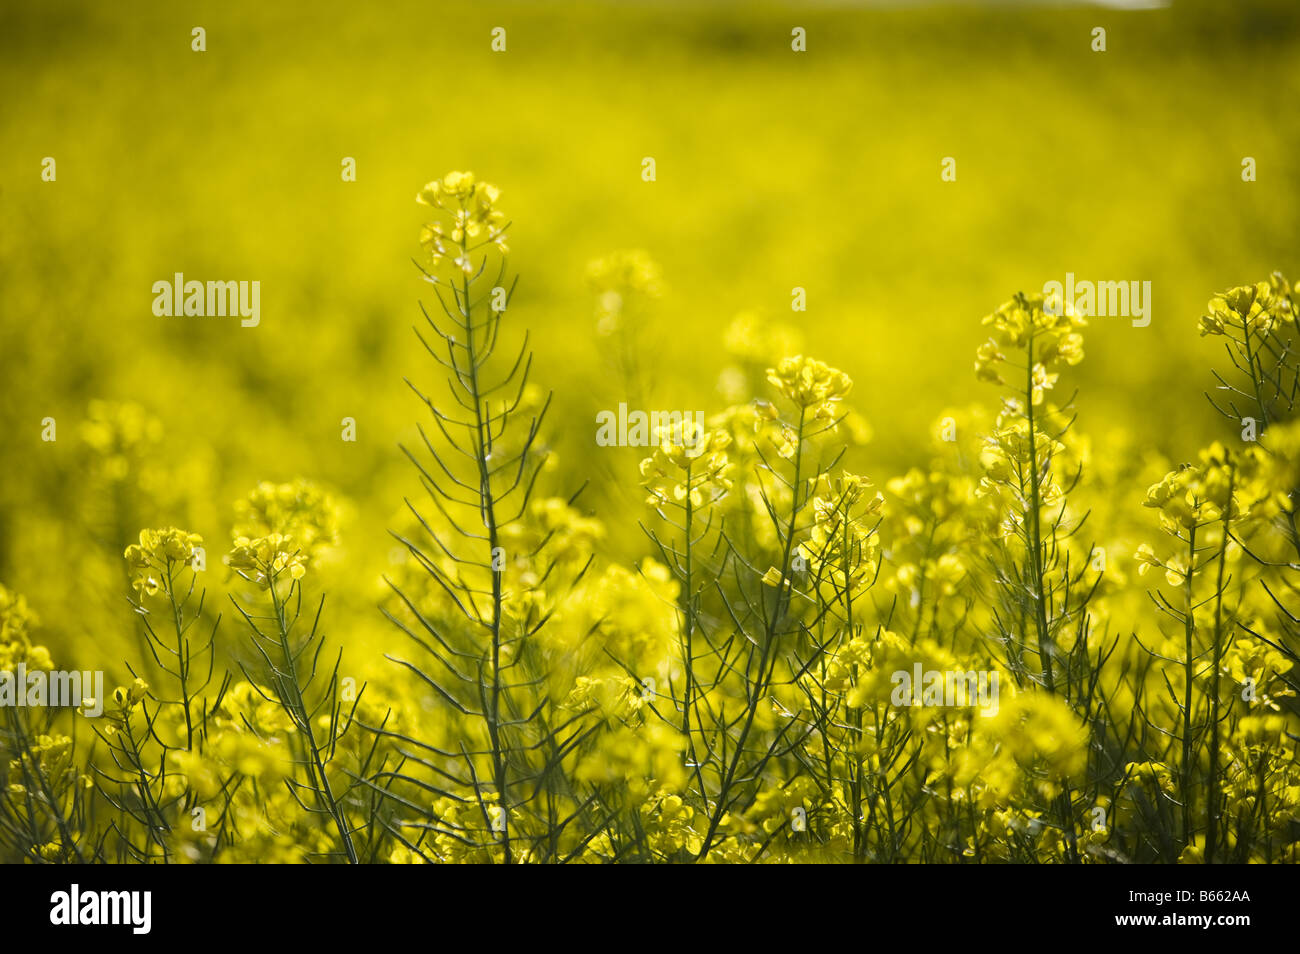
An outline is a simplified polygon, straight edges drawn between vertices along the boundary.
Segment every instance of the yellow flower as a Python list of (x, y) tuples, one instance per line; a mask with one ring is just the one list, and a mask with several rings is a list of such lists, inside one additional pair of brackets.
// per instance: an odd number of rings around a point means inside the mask
[(799, 555), (806, 561), (810, 579), (817, 585), (826, 603), (832, 604), (854, 598), (873, 583), (879, 562), (879, 549), (874, 540), (876, 518), (883, 506), (883, 495), (871, 492), (871, 482), (866, 478), (846, 472), (834, 481), (820, 480), (827, 484), (825, 493), (815, 496), (813, 501), (814, 523), (808, 539), (799, 546)]
[(293, 580), (301, 580), (306, 572), (307, 557), (291, 537), (280, 534), (271, 534), (260, 538), (236, 537), (232, 551), (225, 559), (225, 563), (246, 579), (265, 587), (270, 585), (286, 569)]
[(124, 715), (134, 709), (148, 695), (149, 685), (138, 676), (130, 687), (118, 687), (113, 692), (113, 700)]
[(235, 504), (236, 521), (231, 534), (235, 537), (257, 538), (275, 534), (292, 537), (307, 557), (313, 556), (321, 547), (337, 542), (338, 507), (332, 497), (310, 481), (300, 478), (288, 483), (279, 484), (263, 481), (247, 496)]
[(768, 381), (786, 397), (801, 408), (815, 408), (817, 417), (833, 417), (834, 407), (851, 389), (852, 381), (845, 373), (813, 358), (798, 355), (783, 359), (776, 368), (768, 368), (767, 373)]
[(132, 585), (140, 594), (153, 595), (162, 589), (165, 593), (170, 586), (174, 570), (184, 566), (192, 566), (197, 550), (202, 545), (202, 536), (172, 527), (163, 529), (145, 529), (140, 532), (138, 544), (129, 545), (123, 553), (131, 573)]
[(998, 367), (1008, 360), (1002, 349), (1011, 348), (1033, 354), (1034, 405), (1041, 402), (1041, 391), (1051, 387), (1055, 380), (1052, 370), (1061, 365), (1077, 365), (1083, 358), (1083, 338), (1077, 329), (1087, 324), (1085, 318), (1073, 314), (1073, 307), (1059, 308), (1057, 302), (1049, 301), (1042, 295), (1026, 295), (1020, 294), (983, 319), (983, 324), (992, 326), (995, 335), (977, 348), (975, 368), (977, 379), (997, 384), (1007, 384)]
[(642, 460), (640, 467), (644, 487), (648, 491), (647, 504), (654, 507), (669, 505), (684, 507), (688, 501), (693, 510), (709, 507), (723, 498), (732, 489), (731, 466), (726, 451), (732, 440), (725, 431), (701, 432), (695, 428), (688, 434), (682, 427), (663, 435), (661, 442), (652, 455)]
[(435, 266), (455, 252), (454, 264), (466, 275), (474, 271), (469, 253), (484, 245), (493, 244), (502, 252), (508, 251), (505, 240), (506, 216), (496, 206), (501, 191), (496, 187), (478, 180), (472, 172), (450, 172), (440, 180), (431, 181), (417, 194), (416, 202), (440, 211), (446, 220), (435, 220), (425, 224), (421, 233), (421, 243), (428, 251)]
[(1032, 379), (1032, 401), (1035, 406), (1042, 404), (1045, 391), (1052, 388), (1059, 377), (1057, 373), (1049, 373), (1045, 365), (1041, 363), (1036, 363), (1033, 368)]
[(1201, 317), (1199, 327), (1201, 335), (1266, 335), (1280, 322), (1294, 323), (1296, 318), (1287, 290), (1287, 282), (1276, 273), (1272, 280), (1233, 288), (1214, 297), (1207, 306), (1208, 314)]
[(36, 615), (29, 608), (25, 597), (12, 591), (0, 583), (0, 671), (11, 671), (20, 663), (24, 663), (29, 671), (53, 669), (53, 662), (46, 647), (32, 645), (29, 634), (38, 622)]

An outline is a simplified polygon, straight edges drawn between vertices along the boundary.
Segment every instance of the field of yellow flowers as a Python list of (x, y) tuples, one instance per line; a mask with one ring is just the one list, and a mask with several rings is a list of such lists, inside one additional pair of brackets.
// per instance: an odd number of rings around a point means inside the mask
[(563, 862), (1288, 863), (1300, 860), (1300, 350), (1295, 231), (1300, 214), (1300, 127), (1286, 116), (1300, 89), (1300, 12), (1283, 1), (1126, 11), (1085, 7), (571, 3), (564, 18), (531, 4), (141, 4), (130, 15), (101, 4), (52, 0), (0, 12), (0, 72), (21, 95), (2, 118), (0, 276), (0, 861), (8, 863), (558, 863)]

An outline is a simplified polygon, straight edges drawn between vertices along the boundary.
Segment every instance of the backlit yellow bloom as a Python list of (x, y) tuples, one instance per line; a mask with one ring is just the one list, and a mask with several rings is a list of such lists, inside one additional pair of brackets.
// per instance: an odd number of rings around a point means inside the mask
[(291, 537), (280, 534), (272, 534), (258, 538), (236, 537), (232, 551), (226, 557), (226, 564), (246, 578), (262, 586), (269, 586), (282, 572), (287, 571), (293, 580), (301, 580), (306, 572), (307, 556)]
[(417, 202), (441, 212), (443, 217), (426, 223), (421, 233), (421, 242), (429, 253), (435, 267), (454, 255), (454, 264), (464, 274), (469, 275), (474, 269), (470, 253), (482, 246), (491, 244), (503, 252), (508, 250), (505, 240), (506, 216), (495, 206), (501, 193), (497, 187), (478, 180), (472, 172), (450, 172), (441, 179), (429, 182), (416, 196)]
[(146, 529), (140, 532), (139, 543), (128, 546), (123, 553), (131, 573), (132, 585), (140, 594), (152, 595), (169, 586), (173, 573), (180, 568), (192, 565), (197, 549), (201, 547), (202, 536), (174, 528)]
[(690, 507), (697, 509), (709, 506), (722, 499), (731, 489), (731, 465), (725, 450), (732, 441), (725, 431), (687, 432), (679, 429), (674, 433), (666, 434), (651, 456), (642, 460), (640, 467), (644, 487), (648, 491), (647, 504), (657, 507), (668, 505), (683, 507), (689, 499)]
[(826, 417), (833, 416), (834, 407), (851, 389), (852, 381), (845, 373), (813, 358), (799, 355), (783, 359), (776, 368), (769, 368), (767, 372), (768, 381), (788, 399), (801, 408), (815, 408), (818, 416)]

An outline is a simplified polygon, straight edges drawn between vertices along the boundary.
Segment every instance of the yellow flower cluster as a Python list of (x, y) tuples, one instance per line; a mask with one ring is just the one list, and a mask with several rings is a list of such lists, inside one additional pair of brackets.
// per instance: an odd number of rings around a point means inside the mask
[(661, 857), (674, 858), (684, 851), (692, 857), (700, 851), (703, 840), (702, 833), (698, 829), (695, 809), (685, 803), (682, 797), (676, 794), (662, 794), (648, 800), (640, 806), (641, 822), (646, 832), (651, 849)]
[(1037, 422), (1031, 423), (1014, 402), (1009, 402), (1011, 408), (999, 417), (993, 433), (989, 435), (980, 453), (980, 462), (985, 475), (980, 484), (982, 492), (996, 491), (1001, 488), (1009, 488), (1016, 494), (1026, 497), (1035, 466), (1040, 470), (1039, 505), (1049, 507), (1059, 503), (1064, 490), (1052, 473), (1062, 469), (1058, 462), (1066, 449), (1064, 443), (1049, 435)]
[(287, 571), (293, 580), (300, 580), (305, 576), (308, 557), (292, 537), (276, 533), (256, 538), (236, 537), (231, 551), (225, 558), (225, 563), (246, 579), (264, 587), (272, 586), (281, 573)]
[(29, 633), (38, 623), (37, 616), (29, 607), (25, 598), (0, 584), (0, 671), (13, 671), (18, 664), (23, 663), (30, 670), (48, 670), (54, 666), (47, 647), (32, 644)]
[(625, 675), (603, 678), (583, 675), (576, 678), (573, 687), (562, 704), (564, 708), (580, 712), (598, 714), (601, 718), (619, 722), (626, 721), (639, 713), (645, 700), (643, 686)]
[(129, 687), (117, 687), (113, 693), (113, 701), (123, 712), (129, 712), (139, 705), (148, 694), (150, 686), (142, 679), (137, 677)]
[[(104, 713), (105, 718), (102, 726), (99, 730), (101, 737), (107, 741), (124, 732), (129, 736), (131, 728), (131, 719), (150, 693), (150, 687), (143, 679), (136, 677), (130, 686), (120, 686), (114, 689), (110, 697), (112, 704)], [(128, 740), (126, 744), (130, 746), (132, 742)]]
[(266, 588), (286, 570), (293, 581), (301, 579), (305, 574), (308, 563), (325, 547), (337, 541), (338, 508), (333, 498), (310, 481), (300, 479), (284, 484), (262, 482), (245, 498), (236, 502), (232, 549), (224, 562), (246, 579)]
[(767, 369), (767, 380), (783, 395), (801, 409), (813, 409), (814, 418), (828, 420), (836, 416), (837, 406), (852, 388), (852, 382), (848, 375), (841, 371), (813, 358), (799, 355), (785, 358), (776, 367)]
[(201, 547), (203, 537), (199, 535), (172, 527), (163, 529), (145, 529), (139, 533), (139, 543), (130, 545), (125, 549), (124, 554), (131, 576), (132, 585), (139, 594), (152, 596), (161, 590), (169, 593), (174, 572), (181, 567), (192, 566), (196, 549)]
[(1198, 465), (1185, 464), (1170, 472), (1148, 489), (1144, 505), (1159, 512), (1162, 524), (1170, 533), (1220, 521), (1226, 517), (1235, 520), (1251, 517), (1266, 519), (1290, 510), (1291, 504), (1287, 494), (1275, 489), (1273, 481), (1275, 461), (1257, 446), (1231, 452), (1218, 441), (1200, 452)]
[(1199, 327), (1201, 335), (1223, 335), (1239, 331), (1247, 335), (1268, 335), (1280, 325), (1295, 325), (1297, 317), (1294, 302), (1288, 293), (1292, 290), (1284, 276), (1275, 272), (1268, 281), (1236, 287), (1214, 297), (1207, 306), (1208, 314), (1201, 317)]
[(1033, 365), (1027, 368), (1032, 384), (1033, 404), (1041, 404), (1043, 392), (1053, 387), (1058, 377), (1057, 367), (1077, 365), (1083, 358), (1083, 339), (1078, 329), (1086, 325), (1086, 319), (1075, 314), (1072, 307), (1063, 307), (1040, 294), (1022, 295), (1007, 301), (982, 321), (993, 329), (994, 335), (977, 349), (975, 369), (977, 379), (1006, 385), (1002, 370), (1007, 361), (1006, 348), (1024, 352)]
[[(23, 760), (15, 759), (8, 762), (7, 773), (9, 780), (7, 791), (12, 795), (44, 799), (48, 797), (47, 792), (60, 790), (65, 777), (79, 777), (79, 783), (88, 789), (93, 782), (88, 775), (80, 775), (73, 761), (74, 751), (73, 738), (59, 733), (41, 733), (30, 740), (28, 751), (23, 752)], [(24, 780), (32, 776), (42, 777), (46, 784), (42, 787), (39, 782), (33, 792)]]
[(496, 207), (501, 191), (495, 186), (478, 180), (473, 172), (451, 172), (439, 180), (430, 181), (417, 195), (416, 201), (420, 204), (439, 210), (448, 216), (449, 222), (436, 219), (425, 224), (420, 239), (436, 266), (449, 256), (455, 256), (453, 264), (466, 276), (474, 270), (469, 253), (482, 246), (492, 244), (502, 252), (508, 251), (505, 239), (507, 224), (505, 214)]
[(799, 545), (798, 552), (806, 560), (808, 575), (822, 591), (822, 597), (828, 604), (847, 603), (860, 595), (874, 580), (879, 563), (879, 548), (875, 541), (875, 525), (883, 505), (883, 496), (871, 492), (871, 482), (866, 478), (845, 472), (842, 477), (824, 482), (825, 492), (813, 498), (814, 521), (808, 539)]
[(236, 502), (233, 536), (253, 539), (273, 534), (293, 537), (306, 556), (313, 556), (321, 547), (334, 543), (337, 537), (338, 508), (332, 496), (310, 481), (300, 478), (288, 483), (261, 482), (243, 499)]
[(968, 740), (957, 750), (949, 768), (954, 786), (972, 791), (972, 800), (983, 808), (1004, 807), (1036, 797), (1048, 802), (1057, 797), (1066, 785), (1078, 779), (1087, 767), (1088, 729), (1065, 702), (1055, 695), (1037, 692), (1012, 693), (1004, 690), (997, 713), (990, 718), (973, 721)]
[(726, 450), (732, 441), (725, 431), (714, 430), (701, 433), (697, 431), (664, 435), (652, 455), (641, 460), (640, 471), (647, 494), (646, 503), (655, 507), (672, 506), (684, 508), (688, 505), (695, 510), (709, 507), (721, 500), (732, 488), (731, 467)]

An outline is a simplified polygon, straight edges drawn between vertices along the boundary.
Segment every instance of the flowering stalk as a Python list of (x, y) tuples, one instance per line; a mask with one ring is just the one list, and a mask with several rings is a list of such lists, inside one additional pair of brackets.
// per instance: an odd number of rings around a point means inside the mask
[[(254, 540), (241, 537), (227, 561), (242, 577), (267, 589), (271, 604), (273, 629), (266, 634), (255, 619), (232, 597), (232, 601), (253, 635), (252, 643), (271, 678), (272, 692), (256, 689), (260, 696), (279, 705), (289, 718), (302, 749), (299, 764), (305, 769), (306, 781), (286, 780), (292, 795), (305, 811), (323, 814), (331, 819), (349, 864), (359, 862), (348, 817), (329, 777), (329, 767), (341, 739), (351, 726), (356, 706), (345, 716), (338, 696), (341, 650), (321, 690), (313, 693), (323, 641), (319, 629), (325, 598), (320, 599), (308, 633), (300, 640), (292, 633), (301, 615), (302, 585), (308, 554), (304, 554), (290, 537), (276, 534)], [(300, 790), (310, 792), (316, 804), (310, 807), (301, 799)], [(323, 719), (324, 736), (318, 737), (317, 725)], [(286, 575), (289, 579), (287, 595), (281, 592)], [(257, 682), (245, 668), (245, 675), (256, 688)], [(305, 670), (299, 663), (306, 658)]]
[[(429, 338), (418, 327), (415, 332), (428, 354), (445, 371), (450, 403), (437, 402), (409, 380), (407, 384), (431, 413), (439, 441), (418, 429), (431, 464), (402, 448), (419, 473), (434, 511), (430, 516), (406, 501), (422, 535), (394, 533), (425, 576), (404, 586), (389, 582), (401, 606), (386, 615), (424, 651), (432, 666), (396, 660), (464, 721), (465, 734), (447, 748), (409, 737), (402, 738), (409, 764), (432, 775), (395, 771), (381, 781), (440, 799), (409, 825), (433, 833), (433, 854), (406, 838), (405, 845), (431, 859), (467, 850), (506, 863), (533, 858), (564, 860), (557, 835), (584, 815), (589, 799), (578, 796), (562, 768), (595, 729), (578, 727), (576, 716), (555, 712), (542, 649), (534, 639), (555, 613), (555, 593), (578, 582), (590, 563), (557, 554), (566, 536), (554, 529), (532, 540), (532, 522), (555, 510), (571, 519), (570, 501), (533, 501), (533, 489), (548, 457), (538, 442), (550, 398), (540, 399), (528, 383), (531, 366), (527, 332), (512, 364), (498, 365), (494, 357), (515, 283), (505, 284), (506, 219), (497, 206), (500, 191), (469, 173), (452, 173), (427, 185), (416, 198), (435, 213), (421, 235), (433, 267), (421, 270), (436, 294), (444, 316), (438, 320), (422, 307)], [(487, 271), (491, 253), (502, 256), (494, 276)], [(573, 813), (561, 818), (558, 805), (576, 802)]]
[[(1078, 477), (1063, 487), (1054, 476), (1067, 449), (1062, 442), (1072, 422), (1068, 419), (1052, 433), (1044, 431), (1042, 418), (1060, 420), (1067, 412), (1049, 407), (1038, 410), (1060, 375), (1054, 368), (1077, 364), (1083, 358), (1081, 328), (1086, 320), (1074, 314), (1073, 303), (1020, 294), (985, 319), (997, 334), (977, 351), (976, 372), (981, 379), (1005, 385), (999, 368), (1008, 360), (1002, 348), (1024, 351), (1023, 384), (1016, 398), (1008, 402), (984, 456), (986, 489), (1002, 498), (1008, 512), (1005, 535), (1017, 539), (1023, 552), (1006, 556), (1009, 564), (999, 568), (1003, 580), (1022, 589), (1011, 598), (1023, 625), (1003, 634), (1013, 674), (1039, 683), (1047, 693), (1073, 700), (1094, 680), (1095, 663), (1088, 657), (1086, 608), (1100, 578), (1076, 598), (1071, 595), (1083, 582), (1082, 571), (1072, 576), (1068, 563), (1058, 566), (1064, 544), (1083, 522), (1067, 523), (1067, 497)], [(1058, 823), (1065, 836), (1066, 861), (1079, 861), (1078, 842), (1070, 780), (1060, 779), (1061, 793), (1053, 799)], [(1066, 673), (1057, 673), (1058, 633), (1070, 620), (1077, 620), (1080, 637), (1065, 662)], [(1035, 634), (1039, 671), (1034, 675), (1023, 666), (1022, 649), (1026, 615)], [(1058, 509), (1049, 529), (1044, 527), (1044, 511), (1049, 505)]]
[[(202, 618), (206, 591), (201, 591), (191, 613), (190, 604), (194, 597), (198, 579), (193, 567), (203, 539), (198, 535), (172, 528), (161, 530), (142, 530), (138, 542), (126, 548), (125, 555), (131, 575), (131, 583), (140, 600), (132, 604), (143, 624), (148, 638), (146, 643), (158, 668), (177, 682), (179, 697), (176, 703), (183, 712), (186, 731), (184, 749), (193, 749), (195, 738), (193, 699), (207, 688), (212, 678), (215, 658), (214, 646), (220, 615), (214, 621), (205, 641), (196, 646), (191, 643), (189, 632)], [(173, 636), (173, 643), (165, 642), (154, 629), (145, 599), (161, 593), (166, 598)], [(192, 683), (193, 666), (207, 655), (207, 672), (197, 684)], [(187, 586), (180, 587), (180, 575), (187, 570), (189, 574)]]

